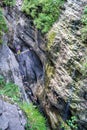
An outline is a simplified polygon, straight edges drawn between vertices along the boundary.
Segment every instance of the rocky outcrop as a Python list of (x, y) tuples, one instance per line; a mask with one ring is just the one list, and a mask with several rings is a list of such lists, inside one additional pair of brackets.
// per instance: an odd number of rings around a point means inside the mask
[(13, 105), (4, 101), (2, 100), (4, 99), (0, 99), (0, 129), (3, 130), (25, 130), (24, 125), (25, 127), (26, 121), (26, 120), (21, 110), (15, 105)]
[[(48, 35), (48, 44), (47, 46), (48, 56), (51, 62), (50, 61), (52, 68), (53, 66), (55, 72), (51, 77), (49, 85), (47, 84), (44, 89), (40, 86), (37, 92), (38, 98), (39, 98), (41, 103), (44, 108), (53, 129), (54, 130), (61, 130), (60, 126), (68, 119), (70, 119), (70, 117), (75, 116), (78, 118), (77, 125), (78, 123), (78, 129), (81, 130), (86, 130), (87, 128), (87, 101), (86, 96), (87, 92), (86, 81), (87, 79), (84, 79), (82, 69), (82, 65), (87, 54), (87, 49), (86, 45), (83, 44), (81, 40), (81, 34), (80, 30), (82, 25), (81, 24), (81, 18), (83, 10), (87, 2), (86, 0), (67, 0), (67, 1), (62, 9), (64, 9), (63, 10), (58, 21), (56, 22), (51, 30)], [(49, 77), (49, 74), (47, 69), (47, 77)], [(53, 43), (51, 43), (49, 38), (51, 38), (51, 41), (53, 41)], [(46, 81), (49, 80), (48, 78)], [(68, 130), (70, 129), (69, 127)]]

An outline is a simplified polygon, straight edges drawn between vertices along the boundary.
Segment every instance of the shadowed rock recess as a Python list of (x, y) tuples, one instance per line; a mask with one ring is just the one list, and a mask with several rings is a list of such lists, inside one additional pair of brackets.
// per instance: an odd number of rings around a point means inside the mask
[[(67, 130), (74, 130), (67, 125), (66, 120), (70, 119), (72, 116), (76, 116), (77, 120), (76, 124), (78, 125), (78, 130), (87, 130), (87, 78), (83, 76), (83, 70), (82, 72), (83, 62), (85, 61), (87, 53), (87, 45), (82, 42), (81, 37), (81, 33), (80, 31), (82, 26), (81, 19), (84, 7), (87, 5), (87, 0), (67, 0), (64, 5), (61, 9), (61, 13), (58, 21), (54, 24), (52, 28), (47, 35), (48, 41), (46, 45), (45, 39), (41, 36), (40, 32), (34, 26), (32, 21), (30, 17), (25, 14), (21, 11), (22, 0), (17, 0), (15, 7), (3, 7), (4, 14), (8, 27), (8, 33), (3, 36), (3, 43), (0, 47), (0, 75), (4, 75), (6, 82), (12, 81), (19, 86), (21, 93), (22, 91), (23, 99), (27, 100), (29, 99), (35, 103), (39, 103), (41, 107), (46, 115), (50, 124), (52, 130), (63, 130), (60, 125), (64, 124), (68, 127)], [(0, 100), (0, 126), (3, 130), (20, 130), (24, 129), (24, 122), (22, 126), (21, 126), (18, 112), (16, 106), (12, 105), (8, 103), (4, 102), (8, 116), (5, 115), (6, 113), (1, 109), (2, 105), (2, 100)], [(12, 126), (13, 122), (9, 124), (12, 125), (8, 129), (8, 125), (10, 120), (15, 120), (8, 113), (8, 109), (11, 109), (11, 106), (18, 119), (18, 128), (13, 129)], [(3, 118), (4, 114), (7, 118)], [(3, 121), (5, 123), (2, 127)], [(52, 73), (50, 77), (50, 73)], [(8, 119), (7, 117), (9, 117), (9, 121)]]

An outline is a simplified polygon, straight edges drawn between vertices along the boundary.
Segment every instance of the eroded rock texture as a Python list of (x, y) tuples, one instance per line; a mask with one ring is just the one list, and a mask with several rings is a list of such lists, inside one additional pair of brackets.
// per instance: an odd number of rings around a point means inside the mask
[(87, 128), (87, 100), (86, 96), (87, 92), (87, 83), (86, 78), (83, 78), (82, 65), (87, 54), (87, 49), (86, 45), (83, 44), (81, 40), (81, 34), (80, 30), (82, 25), (81, 24), (81, 18), (83, 10), (87, 2), (86, 0), (67, 0), (67, 1), (64, 6), (63, 10), (61, 14), (58, 23), (57, 21), (50, 32), (49, 32), (48, 37), (50, 37), (49, 35), (52, 35), (52, 33), (56, 33), (53, 44), (50, 46), (49, 51), (49, 56), (51, 61), (54, 65), (55, 73), (48, 86), (45, 86), (45, 90), (44, 88), (43, 91), (38, 90), (38, 97), (40, 97), (40, 100), (43, 105), (47, 115), (48, 116), (52, 126), (53, 130), (61, 130), (60, 125), (67, 119), (71, 117), (69, 116), (75, 116), (78, 118), (78, 122), (77, 122), (79, 130), (86, 130)]
[[(4, 7), (4, 14), (6, 18), (9, 31), (3, 38), (3, 40), (6, 45), (3, 45), (3, 47), (0, 47), (0, 73), (4, 76), (7, 81), (13, 81), (20, 86), (24, 86), (28, 95), (33, 101), (38, 99), (39, 102), (42, 108), (43, 107), (46, 114), (53, 130), (61, 130), (60, 125), (72, 116), (76, 116), (78, 119), (77, 123), (79, 130), (86, 130), (87, 128), (87, 79), (83, 77), (82, 66), (83, 63), (87, 54), (87, 49), (86, 44), (83, 44), (81, 40), (81, 34), (80, 30), (82, 25), (81, 20), (82, 13), (84, 8), (87, 3), (87, 0), (69, 0), (65, 3), (64, 7), (61, 7), (62, 11), (58, 21), (54, 25), (51, 31), (49, 32), (48, 36), (50, 39), (50, 35), (55, 34), (54, 42), (49, 45), (49, 41), (47, 47), (47, 55), (45, 55), (45, 43), (43, 39), (40, 34), (40, 32), (36, 30), (32, 23), (31, 19), (23, 13), (21, 11), (22, 0), (16, 0), (16, 6), (12, 8)], [(45, 59), (49, 60), (52, 65), (53, 65), (55, 73), (53, 74), (51, 79), (46, 79), (48, 78), (44, 75), (45, 67)], [(45, 82), (49, 81), (49, 85)]]
[(24, 125), (25, 127), (26, 121), (26, 120), (21, 110), (15, 105), (13, 105), (4, 101), (1, 99), (0, 100), (0, 129), (3, 130), (25, 130)]

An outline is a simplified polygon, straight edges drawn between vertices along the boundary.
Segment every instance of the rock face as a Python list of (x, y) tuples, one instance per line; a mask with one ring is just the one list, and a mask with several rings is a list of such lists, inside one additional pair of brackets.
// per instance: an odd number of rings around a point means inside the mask
[[(44, 88), (39, 87), (38, 92), (37, 90), (38, 99), (39, 97), (41, 103), (44, 108), (53, 129), (54, 130), (61, 130), (60, 126), (62, 125), (65, 120), (70, 119), (70, 117), (75, 116), (78, 118), (77, 125), (78, 123), (78, 129), (81, 130), (86, 130), (87, 128), (87, 97), (86, 99), (87, 90), (86, 81), (87, 79), (83, 77), (82, 66), (85, 61), (85, 57), (87, 54), (87, 48), (81, 40), (81, 35), (80, 30), (82, 25), (81, 24), (81, 18), (84, 7), (87, 5), (87, 1), (85, 0), (67, 0), (67, 1), (64, 6), (63, 10), (60, 16), (59, 21), (55, 23), (55, 24), (51, 30), (48, 35), (48, 42), (49, 40), (50, 35), (52, 39), (52, 34), (56, 34), (55, 38), (52, 40), (54, 41), (52, 45), (49, 45), (49, 41), (48, 44), (48, 50), (51, 63), (54, 65), (55, 73), (50, 80), (50, 83)], [(49, 77), (49, 76), (50, 75), (46, 76)], [(69, 127), (68, 130), (70, 129)]]
[[(81, 24), (81, 18), (84, 7), (87, 3), (87, 0), (69, 0), (65, 3), (64, 7), (61, 7), (62, 11), (59, 19), (54, 25), (50, 32), (49, 31), (48, 35), (47, 56), (45, 53), (45, 44), (44, 40), (41, 36), (39, 31), (34, 27), (30, 18), (23, 13), (21, 11), (22, 0), (16, 0), (16, 6), (11, 8), (9, 7), (4, 7), (4, 12), (9, 30), (8, 34), (3, 37), (3, 42), (7, 44), (0, 47), (0, 74), (4, 76), (7, 81), (13, 81), (20, 87), (23, 94), (26, 99), (25, 90), (30, 98), (34, 101), (35, 97), (39, 102), (42, 107), (43, 107), (46, 114), (53, 130), (61, 130), (60, 126), (68, 119), (73, 116), (77, 116), (78, 120), (77, 122), (79, 130), (87, 130), (87, 88), (86, 83), (87, 85), (86, 77), (84, 78), (82, 69), (82, 65), (85, 60), (87, 53), (86, 45), (82, 43), (81, 38), (81, 34), (80, 30), (82, 25)], [(47, 68), (48, 73), (44, 76), (45, 66), (46, 68), (45, 61), (47, 58), (50, 62), (49, 72)], [(7, 128), (9, 122), (6, 118), (6, 124), (2, 126)], [(51, 68), (53, 68), (55, 72), (54, 74), (50, 74), (52, 70)], [(68, 127), (68, 130), (72, 129)], [(51, 75), (50, 77), (49, 79), (49, 75)], [(51, 43), (50, 41), (51, 36)], [(45, 80), (45, 85), (44, 83)]]
[(20, 90), (22, 93), (22, 98), (27, 101), (28, 101), (24, 88), (21, 76), (19, 69), (19, 66), (16, 59), (14, 55), (7, 45), (3, 45), (1, 46), (0, 47), (0, 75), (4, 75), (3, 76), (7, 82), (13, 82), (17, 85), (18, 85)]
[[(34, 94), (36, 90), (36, 85), (35, 85), (39, 79), (40, 80), (43, 81), (44, 75), (44, 62), (45, 56), (44, 49), (45, 45), (42, 37), (41, 36), (39, 31), (35, 29), (35, 28), (32, 24), (32, 20), (24, 14), (21, 12), (22, 0), (18, 0), (20, 1), (16, 1), (16, 5), (13, 7), (4, 7), (4, 15), (6, 19), (8, 28), (9, 30), (7, 34), (3, 37), (3, 44), (7, 44), (2, 47), (1, 45), (0, 51), (1, 55), (0, 70), (0, 74), (4, 76), (6, 79), (6, 81), (13, 81), (22, 89), (24, 85), (26, 88), (29, 92), (28, 94), (33, 96), (33, 92)], [(26, 100), (27, 100), (26, 96), (25, 95)], [(25, 90), (20, 90), (23, 91)], [(24, 95), (26, 94), (22, 94)], [(31, 100), (33, 100), (32, 98)]]
[[(8, 28), (8, 33), (3, 35), (3, 43), (4, 44), (0, 45), (0, 75), (1, 75), (5, 78), (6, 82), (14, 82), (19, 88), (22, 95), (22, 99), (28, 102), (30, 102), (30, 99), (36, 103), (35, 94), (37, 86), (37, 81), (39, 80), (43, 81), (44, 74), (43, 70), (45, 56), (44, 51), (45, 44), (43, 44), (43, 40), (41, 36), (39, 30), (38, 32), (32, 24), (32, 23), (31, 19), (21, 12), (22, 0), (16, 0), (16, 5), (13, 7), (3, 7), (3, 12), (6, 19), (7, 24)], [(23, 116), (15, 105), (12, 105), (1, 100), (0, 101), (0, 129), (5, 130), (24, 130), (25, 128), (24, 129), (25, 122), (21, 122), (25, 119), (24, 118)], [(26, 95), (25, 91), (27, 92), (28, 96)], [(3, 106), (3, 111), (2, 109)], [(29, 99), (28, 97), (29, 95)]]
[(1, 99), (0, 100), (0, 129), (3, 130), (25, 130), (24, 125), (25, 127), (26, 120), (24, 116), (23, 115), (23, 114), (19, 108), (15, 105), (13, 105), (9, 103), (5, 102)]

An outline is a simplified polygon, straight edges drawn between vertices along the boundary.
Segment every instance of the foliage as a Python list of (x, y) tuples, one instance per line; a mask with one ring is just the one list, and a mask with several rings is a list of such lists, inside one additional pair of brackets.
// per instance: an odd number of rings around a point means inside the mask
[(5, 85), (5, 81), (3, 77), (3, 76), (0, 75), (0, 88), (4, 86)]
[(70, 120), (67, 120), (67, 124), (72, 128), (75, 130), (77, 130), (77, 126), (76, 121), (77, 123), (77, 117), (76, 116), (72, 116)]
[(3, 0), (3, 4), (5, 4), (7, 6), (14, 6), (16, 1), (17, 0)]
[(2, 12), (2, 9), (0, 7), (0, 43), (2, 43), (2, 39), (3, 33), (8, 31), (7, 25), (6, 24), (5, 19)]
[(76, 116), (72, 116), (70, 120), (66, 120), (66, 123), (68, 124), (66, 125), (63, 123), (61, 126), (61, 128), (64, 128), (64, 130), (68, 130), (67, 127), (67, 126), (68, 125), (71, 129), (76, 130), (78, 129), (76, 128), (78, 128), (76, 123), (77, 121), (77, 117)]
[(23, 103), (21, 106), (21, 108), (25, 113), (27, 117), (28, 121), (26, 125), (26, 130), (47, 130), (46, 127), (46, 122), (45, 118), (41, 115), (37, 108), (31, 104)]
[(61, 125), (61, 129), (66, 130), (71, 130), (71, 129), (64, 121)]
[(41, 33), (45, 33), (49, 31), (52, 25), (58, 18), (60, 11), (60, 7), (64, 2), (64, 0), (24, 0), (23, 4), (22, 9), (25, 13), (33, 18), (34, 22), (34, 24), (37, 28), (38, 29), (39, 29), (43, 32)]
[[(0, 82), (3, 81), (2, 83), (3, 84), (2, 87), (0, 86), (1, 87), (0, 90), (0, 95), (4, 95), (12, 99), (13, 101), (18, 102), (20, 98), (20, 93), (17, 85), (14, 84), (10, 82), (11, 83), (5, 83), (4, 81), (0, 79)], [(3, 83), (4, 82), (4, 85)]]
[(84, 10), (84, 13), (82, 19), (83, 27), (81, 31), (82, 31), (82, 39), (84, 42), (87, 41), (87, 5)]

